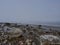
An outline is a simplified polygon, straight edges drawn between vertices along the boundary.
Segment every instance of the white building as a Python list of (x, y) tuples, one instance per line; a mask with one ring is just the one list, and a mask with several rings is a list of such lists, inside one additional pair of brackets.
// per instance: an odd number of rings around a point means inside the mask
[(58, 36), (50, 35), (41, 35), (40, 37), (40, 41), (41, 45), (45, 45), (49, 43), (49, 45), (55, 44), (53, 45), (58, 44), (60, 43), (60, 38)]

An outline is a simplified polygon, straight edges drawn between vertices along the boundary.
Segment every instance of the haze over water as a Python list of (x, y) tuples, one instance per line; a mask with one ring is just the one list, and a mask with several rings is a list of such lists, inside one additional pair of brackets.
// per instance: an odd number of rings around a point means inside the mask
[[(55, 24), (58, 24), (59, 25), (60, 23), (59, 22), (60, 22), (60, 0), (0, 0), (0, 22), (17, 22), (17, 23), (28, 23), (31, 24), (32, 23), (34, 24), (35, 23), (35, 24), (41, 24), (42, 23), (42, 24), (45, 24), (46, 23), (46, 24), (49, 24), (50, 23), (51, 25), (54, 24), (55, 25)], [(55, 23), (55, 24), (54, 23)]]

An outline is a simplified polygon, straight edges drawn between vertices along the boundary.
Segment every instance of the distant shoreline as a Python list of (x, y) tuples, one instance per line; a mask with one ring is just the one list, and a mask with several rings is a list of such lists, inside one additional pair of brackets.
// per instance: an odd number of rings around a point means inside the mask
[(42, 25), (49, 26), (60, 27), (60, 24), (58, 23), (23, 23), (11, 22), (0, 22), (0, 24), (8, 23), (19, 24), (23, 24), (24, 25), (28, 24), (31, 25), (29, 24), (34, 25)]

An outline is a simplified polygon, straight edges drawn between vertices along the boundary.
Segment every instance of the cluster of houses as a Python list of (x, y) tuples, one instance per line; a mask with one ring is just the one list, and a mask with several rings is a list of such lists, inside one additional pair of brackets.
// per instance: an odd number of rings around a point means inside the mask
[(37, 25), (27, 24), (13, 23), (0, 23), (0, 45), (60, 45), (60, 32), (58, 31), (54, 31), (53, 29), (44, 27), (41, 25)]

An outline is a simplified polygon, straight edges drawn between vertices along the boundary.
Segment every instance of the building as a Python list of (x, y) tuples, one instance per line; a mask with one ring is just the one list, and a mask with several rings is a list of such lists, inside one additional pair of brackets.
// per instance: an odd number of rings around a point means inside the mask
[(41, 45), (60, 45), (60, 37), (59, 36), (49, 35), (41, 35), (40, 37), (40, 41)]

